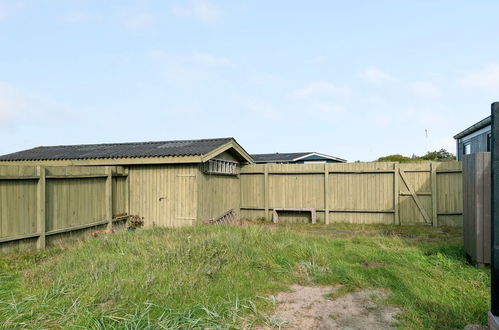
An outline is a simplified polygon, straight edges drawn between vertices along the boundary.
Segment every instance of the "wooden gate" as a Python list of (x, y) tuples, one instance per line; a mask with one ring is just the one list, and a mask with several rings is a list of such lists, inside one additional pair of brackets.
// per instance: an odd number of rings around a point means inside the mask
[[(401, 164), (395, 166), (395, 187), (398, 187), (399, 194), (398, 207), (395, 204), (395, 219), (398, 219), (399, 224), (431, 224), (436, 227), (440, 216), (446, 223), (449, 218), (462, 215), (462, 193), (455, 193), (461, 191), (461, 180), (456, 180), (457, 177), (461, 177), (461, 167), (459, 163), (433, 163), (423, 162), (421, 163)], [(449, 212), (444, 210), (456, 209), (460, 210), (456, 212)]]
[(437, 224), (436, 189), (436, 172), (432, 163), (423, 163), (421, 164), (399, 164), (395, 179), (398, 180), (399, 200), (398, 206), (399, 210), (399, 222), (402, 224)]

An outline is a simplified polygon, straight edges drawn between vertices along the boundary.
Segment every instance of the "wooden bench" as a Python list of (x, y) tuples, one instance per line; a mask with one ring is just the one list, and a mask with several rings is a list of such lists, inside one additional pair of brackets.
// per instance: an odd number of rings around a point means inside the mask
[(278, 213), (279, 211), (290, 212), (310, 212), (311, 216), (311, 220), (312, 224), (316, 224), (316, 209), (314, 208), (274, 208), (273, 211), (272, 215), (272, 219), (273, 223), (277, 223), (278, 221)]

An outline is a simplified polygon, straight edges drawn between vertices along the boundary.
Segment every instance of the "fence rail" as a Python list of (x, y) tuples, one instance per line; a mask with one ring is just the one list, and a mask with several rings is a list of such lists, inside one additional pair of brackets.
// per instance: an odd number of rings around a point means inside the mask
[(385, 162), (372, 163), (310, 164), (260, 164), (244, 166), (241, 170), (241, 216), (251, 217), (260, 216), (270, 217), (270, 211), (276, 208), (314, 208), (322, 217), (321, 222), (327, 223), (336, 222), (414, 224), (419, 223), (457, 225), (462, 224), (462, 163), (454, 162), (443, 163), (431, 162), (404, 164)]
[(124, 215), (128, 213), (128, 195), (127, 172), (126, 168), (114, 166), (102, 167), (97, 166), (81, 167), (64, 167), (1, 165), (0, 170), (0, 243), (13, 243), (36, 238), (36, 247), (43, 248), (46, 244), (46, 237), (102, 225), (112, 226), (113, 222), (122, 220)]

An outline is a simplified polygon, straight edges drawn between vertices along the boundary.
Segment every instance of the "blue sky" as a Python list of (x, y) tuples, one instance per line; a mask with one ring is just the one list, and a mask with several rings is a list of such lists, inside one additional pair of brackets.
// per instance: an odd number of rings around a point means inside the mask
[(491, 102), (499, 100), (499, 1), (227, 1), (205, 0), (180, 1), (0, 0), (0, 154), (43, 145), (185, 139), (233, 136), (249, 153), (312, 151), (327, 153), (353, 161), (369, 161), (383, 155), (398, 153), (411, 155), (442, 148), (455, 152), (453, 135), (489, 114)]

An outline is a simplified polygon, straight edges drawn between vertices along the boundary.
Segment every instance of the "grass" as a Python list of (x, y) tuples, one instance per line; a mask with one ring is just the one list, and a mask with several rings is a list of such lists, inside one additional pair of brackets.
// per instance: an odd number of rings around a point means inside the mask
[[(389, 288), (393, 294), (383, 303), (398, 305), (403, 311), (399, 318), (400, 328), (462, 328), (468, 324), (486, 324), (486, 313), (489, 308), (489, 271), (469, 266), (464, 262), (460, 229), (449, 228), (334, 225), (252, 225), (240, 227), (199, 226), (179, 229), (158, 228), (130, 233), (124, 232), (91, 240), (67, 247), (55, 247), (39, 252), (10, 254), (0, 259), (0, 328), (155, 328), (238, 328), (261, 324), (271, 325), (272, 319), (267, 316), (273, 306), (272, 295), (287, 288), (292, 283), (315, 285), (343, 284), (342, 293), (363, 288)], [(380, 267), (366, 267), (365, 263), (377, 263)]]

